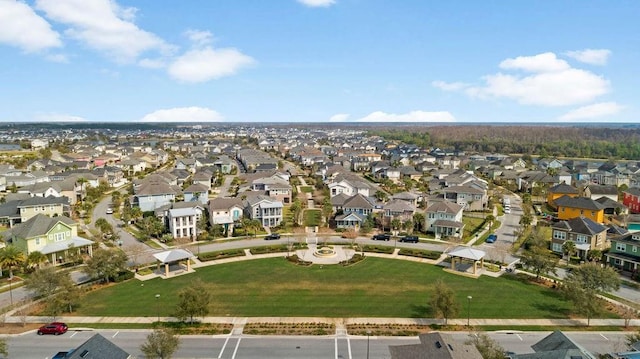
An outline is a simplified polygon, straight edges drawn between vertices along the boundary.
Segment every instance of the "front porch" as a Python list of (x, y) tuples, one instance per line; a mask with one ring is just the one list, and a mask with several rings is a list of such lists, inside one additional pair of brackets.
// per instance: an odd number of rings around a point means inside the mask
[(54, 265), (58, 265), (69, 262), (70, 260), (79, 256), (86, 255), (92, 258), (92, 249), (93, 241), (80, 237), (72, 237), (71, 239), (49, 244), (40, 250), (41, 253), (45, 255), (50, 263)]

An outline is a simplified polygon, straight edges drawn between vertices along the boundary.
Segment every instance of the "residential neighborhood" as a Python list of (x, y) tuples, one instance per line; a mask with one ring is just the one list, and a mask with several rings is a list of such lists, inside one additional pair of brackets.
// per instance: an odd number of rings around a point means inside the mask
[[(298, 254), (298, 261), (329, 264), (339, 248), (347, 263), (358, 254), (374, 250), (375, 239), (394, 240), (389, 248), (394, 255), (419, 251), (447, 272), (472, 278), (508, 275), (513, 271), (542, 274), (526, 260), (533, 237), (540, 238), (545, 256), (564, 272), (589, 262), (614, 269), (623, 281), (634, 284), (639, 278), (640, 219), (640, 163), (516, 156), (496, 153), (470, 153), (448, 148), (423, 148), (374, 135), (356, 127), (320, 128), (270, 127), (265, 125), (150, 127), (144, 131), (115, 127), (105, 130), (68, 128), (29, 140), (29, 130), (1, 132), (2, 142), (24, 144), (0, 159), (2, 252), (17, 251), (24, 260), (24, 277), (41, 267), (74, 268), (79, 271), (103, 251), (118, 251), (128, 258), (127, 269), (134, 281), (160, 277), (168, 281), (196, 271), (207, 263), (202, 254), (257, 247), (269, 239)], [(434, 340), (444, 347), (451, 337), (420, 334), (421, 345), (392, 347), (391, 357), (405, 358), (402, 353), (417, 350)], [(16, 274), (20, 266), (5, 260), (2, 267)], [(550, 269), (541, 273), (557, 282)], [(518, 199), (513, 204), (504, 198)], [(625, 304), (636, 299), (624, 298)]]

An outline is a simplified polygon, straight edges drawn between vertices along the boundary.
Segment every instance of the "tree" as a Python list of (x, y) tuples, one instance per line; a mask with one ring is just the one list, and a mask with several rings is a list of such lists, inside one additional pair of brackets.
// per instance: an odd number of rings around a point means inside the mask
[(542, 275), (545, 275), (549, 273), (555, 274), (555, 268), (558, 263), (558, 258), (546, 248), (538, 245), (533, 245), (528, 249), (523, 251), (521, 259), (521, 262), (525, 268), (530, 269), (536, 274), (536, 280)]
[(144, 234), (151, 237), (157, 237), (161, 235), (165, 230), (165, 225), (161, 220), (154, 216), (145, 217), (142, 221), (140, 221), (138, 225)]
[(108, 282), (113, 279), (121, 272), (126, 271), (127, 258), (126, 254), (122, 251), (118, 249), (98, 249), (93, 252), (93, 257), (87, 260), (86, 264), (85, 271), (92, 279), (101, 279), (105, 282)]
[(48, 260), (47, 256), (42, 253), (39, 251), (34, 251), (28, 254), (26, 262), (27, 262), (29, 267), (34, 268), (32, 267), (39, 268), (41, 264), (47, 262)]
[(6, 341), (6, 338), (0, 338), (0, 353), (4, 358), (8, 358), (9, 356), (8, 349), (8, 345)]
[(576, 253), (576, 243), (570, 240), (566, 240), (563, 244), (562, 246), (563, 254), (567, 252), (567, 263), (570, 263), (571, 256), (575, 253)]
[(102, 237), (105, 238), (113, 239), (114, 233), (114, 229), (112, 225), (104, 218), (98, 218), (95, 223), (95, 227), (102, 233)]
[(587, 316), (587, 325), (590, 325), (590, 320), (593, 315), (597, 314), (601, 307), (600, 301), (598, 297), (600, 293), (619, 289), (621, 280), (614, 269), (610, 267), (603, 267), (594, 263), (586, 263), (572, 270), (565, 279), (562, 285), (562, 289), (565, 297), (572, 301), (577, 311)]
[(423, 227), (425, 223), (425, 217), (423, 213), (417, 212), (413, 214), (413, 220), (414, 226), (416, 231), (421, 232), (423, 231)]
[(374, 195), (374, 196), (378, 201), (382, 202), (386, 202), (388, 199), (388, 195), (386, 192), (379, 190), (377, 190)]
[(496, 341), (492, 339), (485, 333), (475, 333), (469, 335), (470, 339), (465, 343), (473, 345), (478, 349), (483, 359), (501, 359), (505, 358), (505, 349), (499, 345)]
[(36, 297), (48, 297), (56, 293), (59, 289), (63, 287), (66, 281), (71, 281), (68, 273), (59, 271), (54, 267), (47, 267), (37, 270), (29, 276), (29, 278), (25, 279), (25, 287), (36, 295)]
[(13, 279), (13, 271), (14, 267), (18, 267), (24, 263), (26, 259), (24, 253), (19, 250), (16, 246), (12, 245), (8, 245), (0, 250), (0, 267), (9, 269), (9, 279)]
[(433, 297), (431, 299), (431, 306), (438, 318), (442, 317), (445, 321), (445, 326), (447, 323), (449, 318), (458, 314), (460, 308), (459, 304), (455, 300), (455, 296), (453, 290), (446, 284), (442, 280), (438, 280), (435, 284)]
[(333, 213), (333, 207), (329, 198), (328, 197), (324, 199), (322, 208), (322, 212), (325, 219), (326, 226), (329, 227), (329, 225), (330, 219)]
[(293, 222), (294, 226), (298, 226), (300, 222), (300, 218), (303, 210), (302, 205), (299, 199), (295, 199), (291, 205), (290, 208), (291, 214), (292, 212)]
[(395, 218), (391, 220), (390, 225), (392, 229), (392, 230), (396, 231), (400, 229), (402, 227), (402, 223), (400, 219), (396, 218)]
[(209, 306), (211, 298), (210, 294), (204, 284), (201, 280), (197, 280), (190, 285), (182, 290), (178, 294), (179, 300), (175, 316), (183, 321), (189, 318), (189, 322), (193, 323), (194, 316), (203, 317), (209, 313)]
[(141, 345), (140, 349), (147, 359), (170, 359), (178, 349), (180, 342), (179, 338), (171, 329), (156, 329), (147, 336), (147, 341)]

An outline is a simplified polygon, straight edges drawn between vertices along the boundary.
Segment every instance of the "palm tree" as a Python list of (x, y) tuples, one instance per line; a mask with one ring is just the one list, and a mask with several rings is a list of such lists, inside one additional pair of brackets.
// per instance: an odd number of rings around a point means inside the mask
[(0, 249), (0, 266), (9, 268), (9, 279), (11, 280), (13, 277), (13, 268), (22, 264), (25, 260), (25, 254), (12, 244)]
[(562, 245), (562, 249), (564, 253), (567, 253), (567, 263), (570, 263), (570, 259), (572, 255), (576, 252), (576, 243), (570, 240), (568, 240)]
[(30, 267), (35, 267), (39, 269), (41, 264), (47, 262), (48, 259), (47, 256), (42, 253), (38, 251), (36, 251), (29, 253), (29, 254), (26, 261)]

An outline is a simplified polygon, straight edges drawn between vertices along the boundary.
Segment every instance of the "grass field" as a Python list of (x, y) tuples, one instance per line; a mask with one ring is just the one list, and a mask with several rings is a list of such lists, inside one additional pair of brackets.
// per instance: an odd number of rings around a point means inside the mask
[(321, 223), (321, 218), (322, 214), (320, 210), (318, 209), (306, 209), (303, 214), (304, 220), (304, 225), (307, 226), (319, 226)]
[[(435, 280), (442, 279), (454, 289), (461, 308), (459, 317), (466, 317), (467, 296), (472, 296), (470, 316), (474, 318), (566, 318), (570, 316), (570, 304), (562, 299), (557, 292), (513, 279), (485, 277), (473, 279), (444, 272), (442, 268), (426, 264), (370, 257), (352, 267), (324, 266), (298, 267), (280, 258), (245, 261), (201, 268), (195, 273), (166, 280), (158, 279), (142, 282), (135, 280), (93, 291), (81, 299), (75, 315), (108, 316), (168, 316), (172, 314), (177, 303), (179, 290), (199, 278), (206, 282), (213, 299), (209, 316), (225, 316), (382, 317), (435, 317), (428, 304)], [(154, 294), (161, 294), (157, 300)]]

